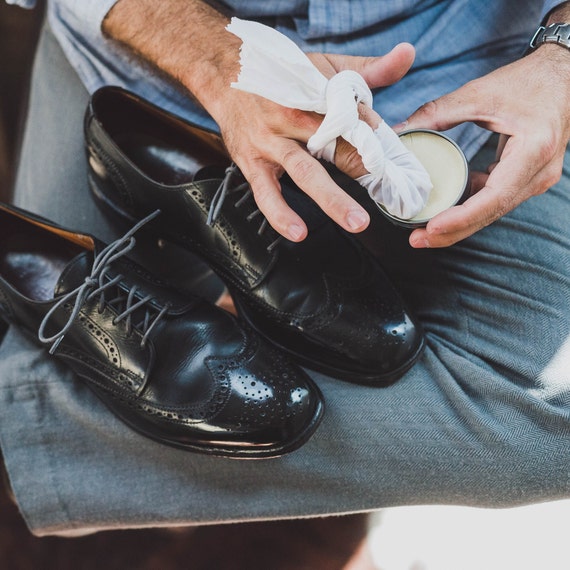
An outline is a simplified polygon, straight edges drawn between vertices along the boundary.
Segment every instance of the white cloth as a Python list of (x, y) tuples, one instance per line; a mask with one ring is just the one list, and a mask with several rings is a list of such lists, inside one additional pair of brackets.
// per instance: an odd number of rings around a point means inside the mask
[(372, 107), (372, 94), (364, 79), (356, 71), (345, 70), (328, 79), (317, 69), (297, 45), (281, 33), (260, 23), (233, 18), (226, 29), (241, 39), (240, 61), (241, 69), (237, 81), (230, 85), (235, 88), (262, 96), (285, 107), (314, 112), (325, 115), (323, 122), (314, 134), (308, 139), (307, 148), (312, 155), (333, 162), (337, 136), (341, 136), (356, 148), (368, 173), (356, 180), (367, 189), (373, 200), (383, 205), (391, 214), (404, 219), (411, 218), (421, 211), (427, 201), (432, 185), (428, 174), (414, 155), (408, 151), (394, 131), (383, 121), (375, 131), (358, 117), (358, 102)]

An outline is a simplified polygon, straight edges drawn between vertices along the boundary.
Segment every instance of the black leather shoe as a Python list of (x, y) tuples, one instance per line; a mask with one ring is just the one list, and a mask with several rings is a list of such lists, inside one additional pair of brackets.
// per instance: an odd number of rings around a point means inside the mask
[(143, 220), (122, 238), (107, 246), (90, 236), (67, 230), (16, 208), (0, 204), (0, 314), (50, 347), (50, 352), (70, 366), (117, 416), (137, 431), (160, 442), (193, 451), (237, 457), (269, 457), (291, 451), (305, 442), (314, 431), (322, 415), (323, 405), (319, 390), (305, 373), (275, 349), (241, 326), (234, 317), (199, 298), (186, 296), (170, 289), (124, 256), (134, 247), (133, 233), (147, 220)]
[(298, 245), (282, 238), (271, 228), (256, 206), (247, 183), (236, 168), (232, 166), (218, 135), (185, 122), (120, 88), (104, 87), (94, 94), (86, 111), (85, 132), (91, 188), (99, 202), (125, 218), (135, 222), (158, 208), (165, 214), (147, 226), (160, 237), (185, 247), (203, 257), (228, 285), (241, 316), (270, 341), (293, 355), (305, 366), (354, 382), (388, 384), (405, 372), (419, 356), (423, 343), (419, 329), (378, 263), (358, 242), (329, 219), (285, 177), (281, 180), (285, 199), (309, 222), (309, 236)]

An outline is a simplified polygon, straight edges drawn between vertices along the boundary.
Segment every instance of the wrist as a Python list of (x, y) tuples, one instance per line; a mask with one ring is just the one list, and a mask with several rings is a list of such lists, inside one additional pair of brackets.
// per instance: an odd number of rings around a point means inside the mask
[(566, 1), (568, 2), (564, 2), (552, 10), (549, 14), (544, 25), (550, 25), (557, 22), (570, 22), (570, 2)]
[(559, 6), (552, 10), (543, 21), (542, 25), (537, 28), (529, 44), (527, 53), (534, 51), (543, 46), (550, 44), (561, 46), (559, 47), (570, 49), (570, 2), (562, 2)]
[(222, 97), (224, 92), (230, 89), (230, 82), (236, 79), (239, 71), (239, 58), (240, 40), (224, 29), (230, 20), (203, 1), (193, 0), (119, 0), (108, 13), (102, 25), (103, 33), (187, 89), (210, 114), (216, 105), (216, 100)]
[(570, 50), (570, 23), (557, 22), (544, 26), (540, 26), (536, 31), (530, 42), (530, 49), (536, 49), (542, 45), (551, 44), (557, 45)]

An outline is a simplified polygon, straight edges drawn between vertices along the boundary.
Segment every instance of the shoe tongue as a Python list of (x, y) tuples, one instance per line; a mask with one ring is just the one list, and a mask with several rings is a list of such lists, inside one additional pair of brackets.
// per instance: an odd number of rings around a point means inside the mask
[(71, 260), (62, 272), (55, 287), (54, 294), (54, 298), (63, 295), (79, 287), (84, 281), (87, 276), (91, 273), (94, 257), (92, 251), (84, 251)]

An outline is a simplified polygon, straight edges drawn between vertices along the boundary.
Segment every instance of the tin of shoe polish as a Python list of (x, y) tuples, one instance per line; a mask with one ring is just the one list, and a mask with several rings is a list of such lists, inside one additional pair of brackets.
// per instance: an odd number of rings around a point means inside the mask
[(413, 228), (424, 227), (431, 218), (445, 210), (464, 201), (469, 193), (469, 172), (466, 157), (458, 145), (449, 137), (439, 132), (426, 129), (415, 129), (400, 133), (399, 136), (404, 145), (417, 157), (429, 174), (433, 185), (427, 204), (417, 215), (409, 219), (399, 218), (389, 213), (381, 204), (377, 204), (382, 214), (395, 224), (407, 228)]

